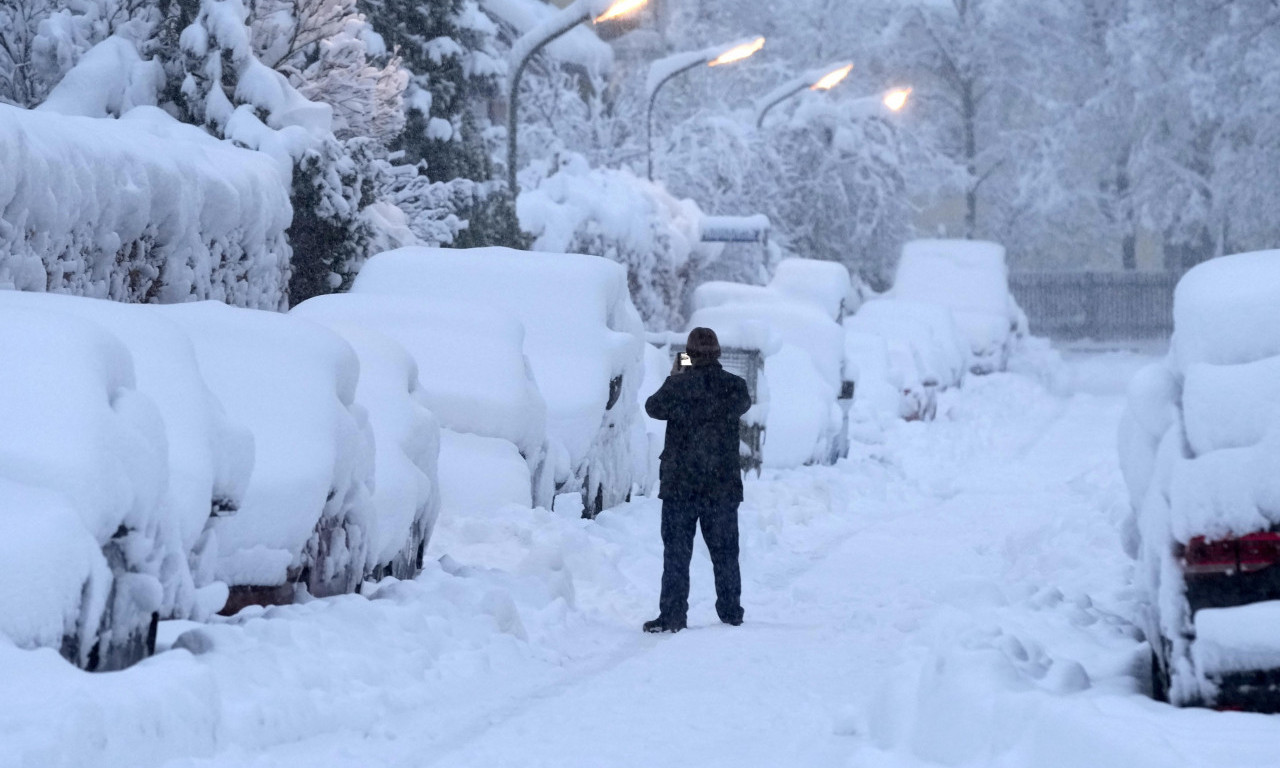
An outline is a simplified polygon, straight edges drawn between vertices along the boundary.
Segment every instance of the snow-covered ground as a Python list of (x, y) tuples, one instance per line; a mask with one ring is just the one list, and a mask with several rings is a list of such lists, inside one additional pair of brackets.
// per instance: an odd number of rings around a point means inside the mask
[(748, 483), (742, 514), (745, 625), (730, 629), (715, 620), (709, 559), (695, 553), (689, 630), (673, 636), (643, 635), (638, 624), (654, 615), (661, 562), (658, 501), (642, 498), (585, 522), (568, 502), (554, 512), (514, 508), (471, 518), (440, 518), (423, 574), (413, 582), (383, 581), (367, 593), (266, 610), (252, 609), (214, 626), (165, 625), (160, 642), (180, 647), (119, 673), (89, 675), (72, 669), (51, 650), (28, 652), (0, 645), (0, 766), (343, 767), (722, 766), (1148, 766), (1273, 766), (1280, 721), (1266, 716), (1173, 709), (1143, 696), (1147, 660), (1130, 619), (1135, 608), (1119, 531), (1128, 503), (1113, 448), (1126, 371), (1149, 359), (1136, 352), (1090, 353), (1068, 355), (1076, 395), (1055, 395), (1030, 378), (1010, 373), (970, 379), (964, 389), (942, 394), (937, 422), (898, 424), (880, 445), (858, 449), (840, 465), (774, 472)]

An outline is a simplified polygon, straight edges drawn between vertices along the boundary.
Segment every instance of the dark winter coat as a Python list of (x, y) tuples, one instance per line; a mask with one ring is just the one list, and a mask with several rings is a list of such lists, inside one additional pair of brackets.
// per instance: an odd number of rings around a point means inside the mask
[(742, 481), (740, 471), (739, 444), (740, 417), (752, 406), (746, 382), (741, 378), (724, 370), (717, 362), (706, 362), (680, 373), (669, 376), (662, 386), (646, 403), (646, 411), (651, 418), (667, 421), (665, 447), (661, 455), (660, 498), (669, 501), (692, 501), (738, 503), (742, 501)]

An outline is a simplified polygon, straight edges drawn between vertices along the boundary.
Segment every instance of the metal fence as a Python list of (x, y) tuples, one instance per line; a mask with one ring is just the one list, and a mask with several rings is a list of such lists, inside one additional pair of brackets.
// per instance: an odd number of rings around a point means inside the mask
[(1031, 331), (1036, 335), (1062, 339), (1092, 338), (1101, 340), (1158, 338), (1169, 337), (1173, 328), (1173, 293), (1179, 277), (1176, 273), (1158, 272), (1025, 272), (1010, 274), (1010, 290), (1028, 317)]

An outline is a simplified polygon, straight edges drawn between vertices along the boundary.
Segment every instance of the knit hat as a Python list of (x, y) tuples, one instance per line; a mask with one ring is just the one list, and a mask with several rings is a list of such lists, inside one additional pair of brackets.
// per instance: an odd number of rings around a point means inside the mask
[(692, 330), (689, 334), (686, 349), (691, 358), (705, 360), (718, 360), (721, 355), (721, 348), (716, 334), (711, 328), (699, 327)]

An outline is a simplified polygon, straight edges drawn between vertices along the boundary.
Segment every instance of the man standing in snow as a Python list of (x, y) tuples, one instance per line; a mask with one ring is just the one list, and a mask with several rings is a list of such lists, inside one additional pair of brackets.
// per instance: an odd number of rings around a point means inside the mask
[(645, 405), (649, 417), (667, 422), (664, 450), (661, 455), (660, 492), (662, 503), (661, 531), (664, 545), (664, 565), (658, 618), (643, 624), (645, 632), (675, 632), (685, 628), (690, 585), (689, 572), (695, 530), (699, 523), (712, 560), (717, 596), (716, 609), (721, 621), (734, 626), (742, 624), (743, 612), (740, 602), (739, 537), (737, 513), (743, 496), (739, 454), (739, 419), (752, 405), (745, 380), (724, 370), (719, 362), (721, 351), (716, 333), (709, 328), (695, 328), (689, 335), (686, 349), (689, 360), (684, 366), (678, 355), (671, 375)]

